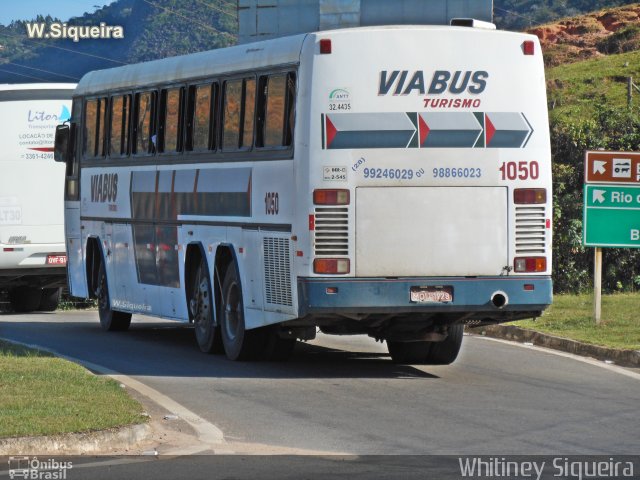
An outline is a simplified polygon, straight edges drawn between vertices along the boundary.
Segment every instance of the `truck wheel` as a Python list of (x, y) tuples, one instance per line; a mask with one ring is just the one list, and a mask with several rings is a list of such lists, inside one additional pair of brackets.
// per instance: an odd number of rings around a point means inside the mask
[(220, 328), (215, 326), (214, 322), (213, 307), (213, 299), (211, 283), (205, 259), (201, 259), (193, 281), (190, 303), (191, 312), (193, 316), (194, 328), (196, 339), (200, 350), (205, 353), (222, 353), (223, 350), (221, 338)]
[(422, 341), (410, 342), (387, 341), (387, 348), (392, 359), (395, 363), (404, 364), (425, 364), (431, 347), (433, 342)]
[(110, 304), (110, 297), (108, 289), (108, 285), (106, 271), (103, 260), (100, 264), (98, 275), (98, 283), (96, 291), (96, 295), (98, 300), (99, 316), (102, 329), (106, 331), (123, 331), (129, 328), (131, 320), (131, 313), (120, 312), (112, 310)]
[(37, 310), (40, 304), (42, 296), (42, 289), (34, 287), (20, 286), (21, 287), (16, 287), (9, 290), (9, 300), (12, 307), (15, 312), (25, 313)]
[(234, 265), (230, 265), (225, 276), (222, 289), (222, 297), (219, 316), (221, 323), (222, 340), (227, 358), (231, 360), (246, 360), (259, 358), (264, 349), (264, 329), (260, 328), (251, 330), (245, 330), (244, 312), (241, 286), (238, 274)]
[(427, 356), (427, 363), (433, 365), (447, 365), (453, 363), (456, 359), (459, 353), (463, 339), (464, 325), (462, 324), (457, 324), (455, 325), (450, 325), (448, 329), (448, 335), (444, 341), (440, 342), (433, 342)]
[(56, 310), (58, 306), (60, 300), (61, 292), (62, 288), (46, 288), (42, 290), (42, 297), (39, 305), (38, 310), (46, 312), (52, 312)]

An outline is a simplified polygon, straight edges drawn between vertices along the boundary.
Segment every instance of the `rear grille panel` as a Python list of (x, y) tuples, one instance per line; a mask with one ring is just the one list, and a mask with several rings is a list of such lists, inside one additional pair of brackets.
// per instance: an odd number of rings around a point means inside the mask
[(546, 224), (546, 210), (544, 206), (516, 206), (515, 211), (515, 255), (546, 254), (547, 231)]
[(349, 220), (349, 211), (348, 207), (317, 207), (315, 211), (314, 250), (315, 256), (349, 256), (349, 238), (348, 234)]

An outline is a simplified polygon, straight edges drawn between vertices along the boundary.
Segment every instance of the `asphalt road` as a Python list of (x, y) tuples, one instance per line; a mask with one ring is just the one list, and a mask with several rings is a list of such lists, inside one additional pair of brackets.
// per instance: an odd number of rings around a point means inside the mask
[(317, 451), (364, 455), (460, 454), (477, 455), (541, 454), (554, 455), (636, 455), (640, 449), (640, 380), (562, 356), (467, 335), (458, 361), (452, 366), (424, 367), (393, 365), (384, 346), (365, 337), (319, 337), (315, 342), (297, 344), (293, 359), (286, 363), (245, 363), (228, 361), (222, 356), (203, 355), (197, 348), (192, 330), (179, 324), (135, 316), (129, 332), (107, 333), (100, 330), (96, 311), (47, 314), (0, 314), (0, 337), (45, 347), (131, 376), (166, 395), (222, 429), (227, 440)]

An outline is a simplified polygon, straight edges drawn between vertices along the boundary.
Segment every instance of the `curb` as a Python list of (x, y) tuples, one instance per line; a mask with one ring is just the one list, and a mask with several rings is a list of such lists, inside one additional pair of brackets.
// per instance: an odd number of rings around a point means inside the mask
[(509, 325), (489, 325), (487, 326), (468, 328), (467, 330), (471, 333), (523, 343), (528, 343), (581, 356), (590, 357), (604, 361), (609, 361), (623, 367), (640, 368), (640, 351), (615, 349), (580, 342), (518, 327)]
[(66, 455), (103, 454), (115, 450), (126, 450), (134, 447), (151, 436), (153, 428), (148, 424), (134, 425), (93, 432), (81, 433), (73, 433), (49, 436), (5, 438), (0, 440), (0, 455), (36, 455), (49, 454)]

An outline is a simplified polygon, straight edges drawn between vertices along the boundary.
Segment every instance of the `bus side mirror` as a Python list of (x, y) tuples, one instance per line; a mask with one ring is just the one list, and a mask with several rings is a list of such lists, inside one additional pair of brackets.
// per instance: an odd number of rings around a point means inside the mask
[(66, 163), (69, 156), (69, 150), (70, 128), (69, 124), (64, 124), (56, 126), (54, 149), (54, 160), (57, 162), (62, 162)]

